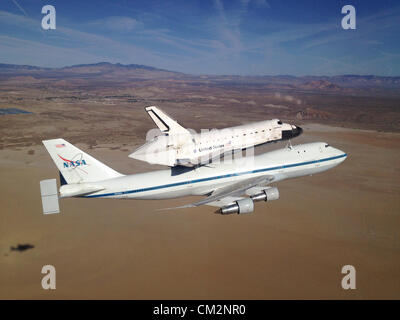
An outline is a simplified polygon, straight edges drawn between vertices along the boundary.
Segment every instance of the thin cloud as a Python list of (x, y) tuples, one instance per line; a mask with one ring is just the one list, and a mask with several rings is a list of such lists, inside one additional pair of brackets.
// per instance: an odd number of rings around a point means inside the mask
[(22, 8), (16, 0), (12, 0), (13, 2), (19, 9), (24, 15), (28, 17), (28, 15), (26, 11)]
[(123, 32), (121, 33), (130, 32), (136, 29), (141, 26), (141, 23), (135, 19), (129, 17), (123, 16), (111, 16), (106, 18), (90, 21), (86, 23), (87, 26), (96, 28), (102, 30), (107, 30), (115, 32)]

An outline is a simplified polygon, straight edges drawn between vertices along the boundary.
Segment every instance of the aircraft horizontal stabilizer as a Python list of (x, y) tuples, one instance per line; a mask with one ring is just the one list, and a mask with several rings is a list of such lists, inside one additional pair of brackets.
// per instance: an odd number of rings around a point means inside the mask
[(57, 184), (56, 179), (46, 179), (48, 180), (44, 180), (40, 181), (40, 189), (42, 201), (43, 214), (53, 214), (58, 213), (60, 212), (59, 205), (58, 197)]

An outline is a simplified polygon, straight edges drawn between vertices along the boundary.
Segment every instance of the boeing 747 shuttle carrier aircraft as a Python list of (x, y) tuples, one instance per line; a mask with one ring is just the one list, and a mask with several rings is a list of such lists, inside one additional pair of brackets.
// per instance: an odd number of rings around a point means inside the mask
[(180, 125), (161, 110), (155, 106), (150, 106), (145, 109), (162, 133), (133, 152), (129, 157), (148, 162), (148, 163), (166, 165), (171, 167), (180, 165), (191, 167), (208, 163), (214, 159), (219, 158), (226, 153), (236, 150), (240, 150), (274, 141), (287, 140), (298, 136), (302, 133), (302, 129), (297, 126), (284, 123), (278, 119), (268, 120), (219, 130), (215, 129), (209, 131), (198, 133), (193, 133)]
[(286, 148), (265, 153), (254, 157), (234, 159), (229, 163), (225, 162), (192, 168), (180, 167), (173, 167), (168, 169), (130, 175), (124, 175), (114, 170), (62, 139), (42, 141), (60, 172), (61, 187), (58, 195), (56, 179), (43, 180), (40, 184), (44, 214), (59, 213), (58, 199), (68, 197), (130, 199), (141, 199), (150, 200), (167, 199), (188, 196), (207, 196), (202, 200), (183, 206), (187, 208), (203, 205), (209, 205), (219, 207), (219, 212), (223, 214), (236, 214), (251, 213), (254, 209), (254, 202), (275, 200), (279, 198), (279, 192), (277, 188), (270, 185), (285, 179), (299, 177), (319, 173), (335, 167), (346, 159), (347, 154), (323, 142), (310, 143)]

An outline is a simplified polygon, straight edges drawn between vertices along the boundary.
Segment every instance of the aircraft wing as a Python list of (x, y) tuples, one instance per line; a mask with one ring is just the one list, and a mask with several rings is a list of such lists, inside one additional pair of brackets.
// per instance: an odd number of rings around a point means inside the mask
[(226, 206), (235, 202), (236, 201), (243, 199), (244, 199), (244, 197), (240, 197), (236, 196), (237, 197), (230, 196), (228, 196), (219, 200), (214, 201), (206, 203), (205, 205), (217, 207), (222, 208), (220, 207)]
[(188, 130), (183, 127), (156, 106), (150, 106), (145, 108), (146, 111), (157, 126), (163, 133), (167, 133), (172, 135), (177, 134), (183, 134), (183, 133), (187, 134)]
[(224, 206), (238, 200), (243, 199), (241, 195), (245, 194), (247, 190), (260, 186), (266, 186), (273, 181), (275, 177), (271, 175), (262, 175), (264, 176), (255, 177), (247, 179), (215, 189), (209, 196), (201, 200), (191, 204), (185, 205), (179, 208), (195, 207), (203, 205), (208, 205), (220, 207)]

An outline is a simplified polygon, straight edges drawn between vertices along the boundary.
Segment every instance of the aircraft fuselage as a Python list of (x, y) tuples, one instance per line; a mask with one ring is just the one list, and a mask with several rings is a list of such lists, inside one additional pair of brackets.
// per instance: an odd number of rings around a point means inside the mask
[(179, 167), (145, 173), (123, 176), (93, 183), (97, 187), (101, 186), (102, 190), (85, 196), (87, 198), (152, 199), (165, 199), (196, 195), (205, 195), (219, 187), (239, 181), (243, 179), (265, 175), (273, 176), (273, 183), (286, 179), (310, 175), (328, 170), (338, 165), (346, 159), (347, 154), (322, 142), (308, 143), (269, 152), (254, 157), (235, 159), (230, 163), (223, 162), (219, 164), (212, 163), (212, 165), (193, 168)]

